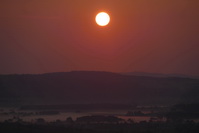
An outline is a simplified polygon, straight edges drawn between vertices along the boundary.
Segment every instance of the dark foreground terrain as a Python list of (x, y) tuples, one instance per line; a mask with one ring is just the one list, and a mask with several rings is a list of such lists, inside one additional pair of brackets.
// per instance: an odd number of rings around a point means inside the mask
[[(20, 106), (19, 111), (29, 111), (33, 110), (40, 113), (25, 113), (15, 112), (11, 110), (7, 113), (2, 110), (2, 115), (12, 115), (13, 119), (6, 120), (0, 123), (0, 133), (199, 133), (199, 88), (199, 79), (171, 77), (148, 77), (127, 75), (105, 72), (69, 72), (65, 73), (53, 73), (37, 75), (0, 75), (0, 107), (6, 106), (11, 107)], [(52, 122), (46, 121), (42, 118), (29, 122), (21, 120), (21, 115), (55, 115), (60, 113), (60, 111), (73, 111), (78, 112), (91, 110), (91, 112), (96, 110), (99, 111), (104, 109), (116, 111), (122, 109), (128, 111), (127, 116), (149, 116), (153, 119), (149, 121), (144, 121), (136, 122), (132, 119), (124, 120), (115, 116), (108, 116), (104, 115), (100, 116), (84, 116), (80, 117), (75, 120), (69, 117), (63, 121), (57, 120)], [(137, 109), (135, 105), (164, 105), (160, 108), (153, 108), (150, 113), (144, 113), (145, 109), (143, 108), (138, 108), (142, 111), (131, 111)], [(170, 108), (164, 108), (168, 105), (175, 105)], [(167, 118), (164, 120), (160, 121), (156, 118)], [(94, 104), (96, 103), (110, 103), (108, 104)], [(187, 103), (185, 104), (176, 104), (178, 103)]]
[[(3, 133), (199, 133), (199, 103), (193, 104), (178, 104), (171, 107), (169, 111), (163, 114), (160, 112), (156, 114), (161, 114), (156, 117), (150, 114), (151, 118), (149, 121), (144, 121), (136, 122), (130, 118), (127, 120), (111, 115), (94, 115), (84, 116), (78, 117), (75, 121), (70, 117), (66, 118), (64, 121), (58, 120), (50, 122), (45, 121), (42, 117), (30, 122), (24, 121), (20, 117), (15, 117), (12, 119), (5, 120), (4, 122), (0, 123), (0, 132)], [(133, 113), (128, 115), (144, 115), (141, 113)], [(160, 119), (164, 118), (165, 120)]]
[(185, 122), (150, 122), (130, 123), (86, 123), (82, 124), (78, 123), (68, 124), (64, 124), (60, 122), (38, 124), (24, 123), (17, 122), (13, 123), (6, 122), (2, 123), (0, 123), (0, 132), (3, 133), (198, 133), (199, 131), (199, 123), (195, 123), (191, 121), (187, 121)]
[[(83, 116), (79, 117), (74, 121), (70, 116), (64, 120), (58, 120), (49, 122), (42, 118), (39, 118), (35, 120), (27, 122), (20, 118), (16, 116), (11, 119), (6, 120), (0, 123), (0, 133), (199, 133), (199, 106), (198, 102), (193, 104), (179, 104), (172, 106), (168, 112), (160, 113), (162, 112), (156, 113), (156, 117), (150, 113), (151, 119), (148, 121), (144, 121), (136, 122), (130, 118), (125, 120), (116, 116), (110, 115), (95, 115)], [(125, 115), (131, 115), (135, 116), (147, 115), (138, 111), (133, 113), (128, 113)], [(163, 119), (160, 118), (165, 118)]]

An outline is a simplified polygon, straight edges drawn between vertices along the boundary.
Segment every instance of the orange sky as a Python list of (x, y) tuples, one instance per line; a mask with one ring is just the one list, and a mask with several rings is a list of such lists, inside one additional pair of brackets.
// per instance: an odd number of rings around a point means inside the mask
[[(118, 72), (129, 72), (136, 71), (160, 73), (178, 73), (192, 75), (199, 75), (199, 7), (199, 0), (118, 0), (27, 0), (2, 0), (0, 6), (0, 64), (0, 74), (23, 73), (38, 73), (55, 72), (77, 70), (94, 70)], [(107, 11), (111, 17), (111, 23), (106, 27), (100, 27), (95, 24), (95, 15), (100, 11)]]

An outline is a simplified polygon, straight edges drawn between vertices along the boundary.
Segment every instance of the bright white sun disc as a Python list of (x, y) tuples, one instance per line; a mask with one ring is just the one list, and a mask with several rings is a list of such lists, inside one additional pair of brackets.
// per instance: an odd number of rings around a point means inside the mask
[(102, 12), (98, 13), (95, 19), (97, 24), (101, 26), (105, 26), (109, 24), (110, 20), (110, 16), (105, 12)]

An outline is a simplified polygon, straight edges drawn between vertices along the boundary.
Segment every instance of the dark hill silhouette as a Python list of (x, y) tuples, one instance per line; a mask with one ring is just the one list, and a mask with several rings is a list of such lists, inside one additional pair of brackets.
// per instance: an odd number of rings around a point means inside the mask
[[(192, 90), (197, 93), (196, 88), (198, 89), (199, 85), (199, 79), (181, 78), (169, 78), (149, 77), (137, 76), (125, 75), (114, 73), (107, 72), (85, 71), (74, 71), (72, 72), (67, 72), (51, 73), (35, 75), (0, 75), (0, 98), (1, 104), (10, 103), (27, 103), (37, 103), (41, 104), (46, 103), (50, 104), (59, 103), (64, 103), (62, 104), (71, 103), (122, 103), (163, 104), (173, 104), (182, 100), (189, 101), (189, 97), (193, 98), (192, 97)], [(186, 96), (187, 91), (189, 95)], [(187, 97), (184, 99), (182, 98)]]
[(199, 79), (199, 76), (188, 75), (180, 74), (169, 74), (155, 73), (141, 72), (126, 72), (121, 74), (136, 76), (140, 76), (151, 77), (165, 77), (163, 78), (173, 77), (186, 78), (190, 78)]

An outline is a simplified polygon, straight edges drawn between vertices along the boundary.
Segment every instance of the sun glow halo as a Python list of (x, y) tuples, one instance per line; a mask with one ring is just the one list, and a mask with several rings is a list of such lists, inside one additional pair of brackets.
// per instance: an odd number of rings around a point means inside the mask
[(110, 20), (110, 16), (105, 12), (101, 12), (97, 14), (95, 19), (97, 24), (100, 26), (105, 26), (109, 24)]

